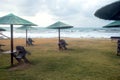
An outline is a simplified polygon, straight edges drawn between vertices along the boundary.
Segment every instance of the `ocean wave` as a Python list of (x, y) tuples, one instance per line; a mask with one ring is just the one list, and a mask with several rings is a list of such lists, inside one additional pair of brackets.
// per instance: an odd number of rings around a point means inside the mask
[[(112, 36), (120, 36), (120, 28), (72, 28), (68, 29), (61, 29), (61, 37), (77, 38), (110, 38)], [(58, 30), (54, 29), (50, 29), (38, 27), (34, 30), (28, 30), (28, 37), (37, 38), (49, 38), (58, 37)], [(13, 31), (14, 38), (25, 38), (26, 36), (25, 30), (19, 30), (16, 28), (14, 28), (14, 33)], [(6, 31), (2, 33), (10, 37), (10, 28), (4, 28), (8, 31)]]

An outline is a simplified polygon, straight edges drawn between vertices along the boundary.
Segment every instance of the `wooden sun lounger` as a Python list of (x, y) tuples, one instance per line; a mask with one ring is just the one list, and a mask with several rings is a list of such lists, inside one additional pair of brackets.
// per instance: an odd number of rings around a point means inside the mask
[[(7, 36), (2, 33), (0, 33), (0, 35), (1, 35), (9, 39), (11, 38)], [(2, 36), (1, 39), (4, 39)]]
[[(11, 52), (11, 50), (6, 51), (2, 52), (2, 53), (6, 54), (10, 54)], [(17, 50), (13, 50), (13, 53), (17, 52), (15, 51)]]

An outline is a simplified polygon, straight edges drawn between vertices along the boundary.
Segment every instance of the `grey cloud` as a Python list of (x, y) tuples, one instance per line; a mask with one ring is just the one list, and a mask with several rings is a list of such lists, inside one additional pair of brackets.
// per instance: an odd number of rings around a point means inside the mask
[[(90, 0), (73, 0), (78, 2), (74, 3), (71, 3), (70, 0), (1, 0), (0, 3), (0, 11), (7, 12), (14, 12), (20, 15), (27, 16), (33, 16), (37, 14), (39, 12), (45, 12), (47, 11), (48, 13), (53, 15), (57, 17), (62, 20), (68, 21), (74, 24), (78, 24), (82, 25), (82, 24), (83, 23), (84, 25), (84, 21), (87, 20), (95, 21), (93, 20), (96, 19), (94, 15), (94, 12), (101, 7), (107, 4), (111, 3), (115, 1), (118, 1), (116, 0), (98, 0), (101, 2), (99, 3), (98, 3), (93, 6), (91, 5), (89, 6), (86, 2)], [(90, 25), (92, 22), (89, 21)], [(82, 22), (81, 24), (78, 22)]]
[(44, 1), (45, 0), (11, 0), (13, 1), (9, 0), (10, 1), (6, 0), (1, 0), (0, 5), (0, 9), (1, 7), (0, 11), (7, 12), (13, 12), (26, 16), (26, 15), (29, 16), (33, 16), (34, 15), (41, 10), (41, 6), (43, 5)]
[(21, 13), (25, 15), (33, 16), (40, 11), (38, 10), (41, 10), (41, 6), (43, 2), (41, 1), (43, 0), (25, 0), (18, 5), (19, 12), (23, 12)]
[[(90, 12), (91, 13), (95, 12), (95, 11), (97, 8), (97, 4), (96, 7), (91, 8), (87, 10), (84, 9), (85, 4), (87, 7), (87, 3), (85, 1), (87, 0), (82, 1), (84, 0), (78, 0), (78, 3), (72, 4), (71, 4), (69, 0), (11, 0), (13, 1), (9, 0), (1, 0), (0, 5), (0, 9), (1, 7), (0, 11), (9, 11), (13, 12), (12, 11), (20, 14), (30, 16), (30, 15), (32, 16), (39, 12), (44, 12), (46, 8), (48, 10), (49, 10), (50, 13), (56, 16), (64, 17), (66, 16), (73, 15), (79, 13), (83, 15), (84, 15), (88, 16)], [(112, 2), (115, 0), (110, 1), (112, 0), (105, 0), (105, 2), (105, 3), (103, 2), (100, 3), (104, 4), (106, 3), (107, 4), (107, 2)], [(98, 5), (99, 6), (100, 6), (99, 2)], [(104, 0), (100, 0), (103, 1), (104, 1)]]
[(53, 14), (57, 16), (58, 16), (62, 17), (71, 15), (79, 12), (80, 8), (80, 6), (76, 5), (71, 5), (70, 6), (69, 1), (65, 0), (60, 0), (62, 1), (58, 0), (60, 1), (58, 3), (57, 0), (51, 0), (54, 2), (46, 2), (46, 4), (48, 8), (51, 12)]

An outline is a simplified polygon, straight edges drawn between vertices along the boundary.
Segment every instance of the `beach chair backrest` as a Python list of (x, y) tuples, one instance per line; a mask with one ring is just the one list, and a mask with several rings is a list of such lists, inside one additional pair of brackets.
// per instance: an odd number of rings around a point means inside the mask
[(22, 46), (16, 46), (16, 50), (20, 51), (22, 53), (26, 54), (27, 53), (24, 47)]

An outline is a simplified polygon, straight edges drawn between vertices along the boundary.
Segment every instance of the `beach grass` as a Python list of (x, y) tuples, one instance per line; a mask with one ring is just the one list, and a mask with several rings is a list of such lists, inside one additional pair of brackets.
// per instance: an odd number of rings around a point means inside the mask
[[(21, 68), (20, 67), (14, 70), (10, 70), (9, 68), (10, 64), (10, 54), (0, 54), (0, 80), (120, 80), (120, 57), (118, 56), (116, 56), (116, 50), (117, 44), (116, 46), (116, 41), (112, 41), (109, 39), (79, 39), (65, 38), (69, 45), (68, 46), (68, 50), (63, 51), (59, 51), (58, 49), (57, 42), (57, 38), (44, 38), (40, 39), (36, 38), (32, 40), (34, 40), (34, 46), (31, 46), (25, 47), (27, 50), (31, 52), (31, 55), (27, 55), (28, 59), (30, 60), (31, 64)], [(0, 43), (4, 44), (7, 46), (3, 46), (4, 50), (9, 50), (10, 48), (10, 40), (0, 40)], [(14, 39), (14, 45), (21, 45), (25, 46), (25, 39)], [(16, 60), (14, 60), (14, 64), (17, 64)]]

